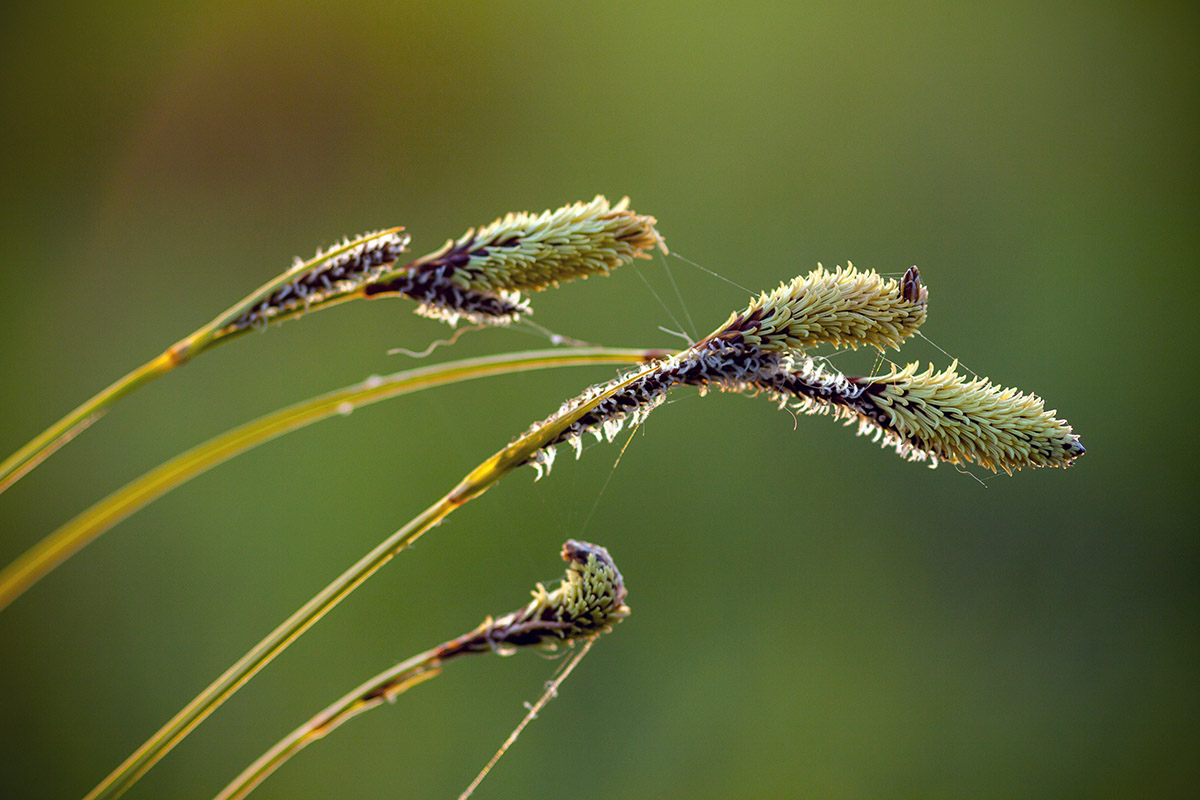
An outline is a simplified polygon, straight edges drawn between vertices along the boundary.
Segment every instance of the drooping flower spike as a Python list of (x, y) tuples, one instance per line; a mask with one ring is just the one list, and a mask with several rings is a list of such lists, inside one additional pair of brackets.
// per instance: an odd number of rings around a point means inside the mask
[(549, 420), (560, 419), (600, 399), (530, 461), (540, 473), (552, 467), (556, 443), (570, 443), (579, 457), (585, 432), (611, 441), (627, 422), (640, 423), (674, 386), (689, 385), (752, 394), (762, 393), (805, 414), (829, 414), (859, 424), (859, 434), (870, 433), (908, 459), (978, 464), (988, 469), (1010, 472), (1026, 467), (1069, 466), (1085, 451), (1069, 424), (1045, 410), (1041, 398), (1011, 389), (1002, 390), (985, 379), (965, 380), (953, 368), (916, 374), (916, 365), (873, 378), (850, 378), (818, 366), (804, 351), (811, 345), (896, 347), (924, 321), (928, 295), (915, 266), (898, 282), (847, 267), (831, 273), (821, 268), (761, 296), (700, 343), (655, 364), (590, 389), (567, 403)]
[(511, 213), (478, 230), (470, 229), (457, 240), (448, 240), (442, 248), (403, 266), (396, 266), (400, 255), (406, 251), (411, 238), (397, 229), (373, 232), (342, 243), (292, 267), (225, 314), (217, 326), (226, 334), (265, 325), (355, 297), (405, 296), (418, 302), (418, 314), (455, 324), (460, 318), (476, 324), (504, 325), (531, 309), (519, 291), (540, 291), (576, 278), (607, 273), (637, 257), (649, 258), (648, 251), (656, 246), (666, 249), (653, 218), (630, 211), (628, 197), (613, 205), (599, 194), (589, 203), (576, 203), (535, 215), (525, 212)]
[(537, 215), (518, 213), (508, 215), (405, 266), (396, 267), (410, 240), (400, 227), (372, 232), (319, 252), (311, 259), (300, 261), (152, 359), (87, 400), (0, 463), (0, 493), (85, 428), (123, 395), (186, 363), (213, 346), (318, 309), (364, 297), (406, 296), (418, 302), (418, 313), (454, 324), (460, 317), (476, 324), (505, 325), (531, 310), (519, 290), (541, 290), (578, 277), (604, 274), (657, 246), (666, 249), (654, 226), (656, 219), (630, 211), (627, 198), (612, 206), (600, 194), (589, 203), (577, 203)]
[(957, 373), (957, 363), (938, 373), (932, 365), (923, 373), (917, 373), (917, 363), (876, 377), (850, 378), (828, 372), (807, 359), (796, 369), (776, 374), (758, 385), (799, 413), (828, 414), (859, 424), (859, 435), (868, 434), (909, 460), (977, 464), (993, 471), (1002, 470), (1009, 474), (1024, 467), (1068, 467), (1086, 451), (1071, 426), (1053, 410), (1047, 411), (1041, 398), (1012, 388), (1002, 389), (985, 378), (967, 379)]

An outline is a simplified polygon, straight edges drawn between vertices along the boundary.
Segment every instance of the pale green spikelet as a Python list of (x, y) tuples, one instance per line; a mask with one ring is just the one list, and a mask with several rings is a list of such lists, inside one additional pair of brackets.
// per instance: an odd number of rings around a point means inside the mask
[(916, 363), (883, 375), (866, 378), (848, 378), (805, 358), (759, 382), (757, 386), (796, 411), (809, 414), (825, 414), (859, 423), (859, 434), (871, 435), (909, 460), (977, 464), (994, 471), (1001, 469), (1009, 473), (1024, 467), (1069, 467), (1085, 450), (1069, 424), (1045, 409), (1042, 399), (1011, 389), (1001, 389), (985, 379), (966, 380), (956, 372), (957, 363), (940, 373), (931, 367), (918, 375)]
[(820, 266), (812, 273), (783, 284), (774, 291), (763, 293), (742, 312), (734, 314), (714, 336), (775, 352), (795, 351), (820, 344), (856, 348), (862, 344), (882, 351), (887, 347), (898, 347), (903, 340), (913, 335), (926, 318), (928, 292), (922, 284), (917, 267), (911, 267), (900, 281), (883, 278), (873, 271), (863, 272), (849, 265), (831, 272)]
[(656, 219), (630, 211), (628, 197), (613, 205), (602, 195), (598, 195), (589, 203), (576, 203), (535, 215), (525, 212), (511, 213), (477, 230), (469, 230), (457, 240), (449, 240), (441, 249), (414, 262), (419, 266), (446, 263), (455, 265), (450, 279), (462, 288), (480, 291), (522, 290), (539, 291), (569, 280), (603, 274), (635, 258), (648, 258), (650, 248), (665, 246), (655, 227)]
[(958, 374), (957, 363), (938, 373), (931, 364), (924, 372), (918, 374), (916, 362), (888, 375), (854, 381), (865, 388), (872, 404), (884, 414), (889, 426), (900, 439), (936, 458), (955, 463), (972, 462), (994, 471), (1001, 469), (1008, 473), (1026, 467), (1068, 467), (1085, 451), (1068, 422), (1055, 416), (1056, 410), (1046, 410), (1042, 398), (1011, 388), (1003, 388), (984, 378), (967, 379)]
[(509, 214), (476, 231), (472, 228), (457, 240), (450, 240), (440, 249), (379, 277), (365, 292), (366, 296), (405, 295), (421, 302), (418, 313), (454, 324), (460, 317), (477, 324), (508, 324), (531, 310), (519, 291), (541, 291), (569, 280), (607, 273), (637, 257), (649, 257), (648, 251), (656, 245), (666, 250), (652, 217), (637, 214), (628, 208), (628, 197), (613, 206), (600, 194), (591, 203), (576, 203), (536, 215), (523, 212)]
[(570, 624), (561, 636), (567, 639), (609, 631), (612, 625), (629, 615), (629, 609), (624, 602), (627, 595), (622, 576), (605, 547), (569, 539), (563, 546), (562, 556), (569, 564), (564, 582), (550, 595), (550, 605), (555, 608), (559, 619)]

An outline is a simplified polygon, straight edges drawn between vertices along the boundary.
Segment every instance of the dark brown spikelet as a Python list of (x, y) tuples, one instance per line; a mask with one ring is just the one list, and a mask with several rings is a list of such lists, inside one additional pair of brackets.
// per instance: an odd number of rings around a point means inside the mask
[(405, 274), (391, 278), (384, 283), (368, 285), (364, 293), (369, 297), (384, 294), (399, 294), (419, 302), (416, 314), (454, 324), (461, 318), (473, 324), (504, 325), (516, 320), (520, 315), (529, 311), (529, 303), (516, 292), (489, 292), (463, 287), (450, 279), (455, 269), (452, 262), (436, 262), (422, 265)]
[(901, 296), (909, 302), (915, 304), (921, 302), (922, 294), (921, 290), (922, 286), (919, 271), (916, 265), (912, 265), (904, 274), (901, 283)]
[(406, 250), (410, 237), (397, 231), (370, 232), (354, 240), (347, 240), (329, 251), (324, 258), (321, 253), (308, 262), (297, 262), (288, 275), (289, 280), (264, 297), (250, 309), (228, 323), (228, 328), (234, 330), (264, 326), (279, 316), (306, 309), (362, 286), (387, 271)]

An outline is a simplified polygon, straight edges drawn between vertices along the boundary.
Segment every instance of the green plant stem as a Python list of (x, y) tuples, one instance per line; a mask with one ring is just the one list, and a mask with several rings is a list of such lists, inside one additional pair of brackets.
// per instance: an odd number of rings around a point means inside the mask
[(496, 453), (470, 472), (449, 492), (377, 546), (315, 596), (261, 641), (204, 690), (87, 795), (86, 800), (119, 797), (173, 747), (288, 646), (393, 557), (453, 511), (483, 493), (507, 474), (523, 464), (601, 402), (625, 388), (655, 366), (635, 373), (567, 413), (547, 420)]
[[(6, 490), (92, 423), (118, 400), (142, 386), (184, 364), (213, 345), (231, 340), (249, 332), (251, 328), (231, 328), (229, 324), (261, 300), (294, 278), (297, 273), (338, 255), (360, 244), (403, 229), (393, 228), (363, 237), (318, 255), (277, 276), (191, 334), (170, 347), (158, 356), (122, 377), (66, 415), (0, 463), (0, 494)], [(332, 296), (321, 303), (323, 307), (366, 295), (360, 286), (343, 294)], [(309, 309), (305, 306), (274, 318), (272, 324), (297, 317)]]
[(169, 350), (129, 373), (79, 406), (0, 463), (0, 494), (97, 419), (117, 400), (179, 365)]
[(69, 413), (0, 463), (0, 494), (87, 427), (119, 400), (144, 385), (186, 363), (201, 352), (218, 343), (223, 343), (249, 331), (243, 330), (220, 333), (215, 321), (176, 343), (159, 355), (116, 381)]
[(279, 742), (248, 767), (224, 789), (214, 800), (239, 800), (245, 797), (264, 780), (290, 758), (309, 744), (322, 738), (346, 721), (385, 702), (390, 702), (408, 689), (440, 674), (442, 661), (437, 654), (437, 649), (431, 649), (409, 659), (370, 679), (322, 711)]
[(107, 496), (50, 534), (0, 572), (0, 611), (77, 551), (126, 518), (183, 483), (217, 465), (264, 442), (317, 421), (342, 414), (357, 407), (428, 388), (484, 377), (556, 367), (640, 362), (659, 355), (661, 351), (591, 348), (532, 351), (470, 359), (401, 372), (382, 378), (371, 379), (274, 412), (214, 438), (161, 465)]

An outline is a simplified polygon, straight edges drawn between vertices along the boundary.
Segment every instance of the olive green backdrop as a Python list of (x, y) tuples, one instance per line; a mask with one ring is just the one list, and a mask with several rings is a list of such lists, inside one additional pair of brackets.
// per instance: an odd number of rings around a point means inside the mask
[[(974, 371), (1039, 394), (1074, 424), (1089, 452), (1073, 469), (994, 478), (908, 464), (824, 418), (794, 418), (761, 400), (680, 392), (639, 430), (614, 471), (619, 445), (597, 446), (538, 483), (523, 469), (430, 533), (312, 630), (144, 778), (130, 798), (208, 797), (275, 739), (370, 674), (522, 603), (532, 583), (562, 574), (556, 548), (569, 536), (605, 543), (625, 571), (634, 615), (598, 645), (480, 790), (478, 798), (1184, 797), (1200, 782), (1195, 435), (1198, 33), (1193, 7), (1183, 3), (364, 3), (316, 8), (269, 2), (130, 3), (18, 6), (0, 11), (0, 271), (0, 451), (10, 452), (70, 408), (316, 247), (377, 226), (408, 225), (418, 254), (505, 212), (628, 193), (678, 253), (756, 292), (814, 267), (846, 262), (895, 274), (917, 263), (931, 291), (927, 336)], [(479, 382), (390, 401), (294, 434), (216, 469), (120, 525), (0, 614), (0, 795), (25, 798), (78, 797), (281, 619), (521, 429), (612, 369), (575, 369)], [(349, 304), (219, 349), (135, 395), (0, 499), (0, 555), (5, 563), (94, 500), (189, 446), (274, 408), (366, 377), (416, 365), (388, 348), (420, 348), (449, 332), (398, 301)], [(455, 797), (507, 735), (559, 663), (525, 654), (470, 660), (306, 751), (260, 788), (261, 798)], [(747, 292), (671, 259), (690, 324), (658, 260), (536, 297), (537, 321), (553, 330), (610, 346), (678, 346), (659, 326), (705, 333), (746, 302)], [(473, 333), (432, 360), (545, 346), (526, 332)], [(950, 362), (920, 339), (895, 359)], [(872, 369), (867, 353), (834, 362), (854, 373)]]

